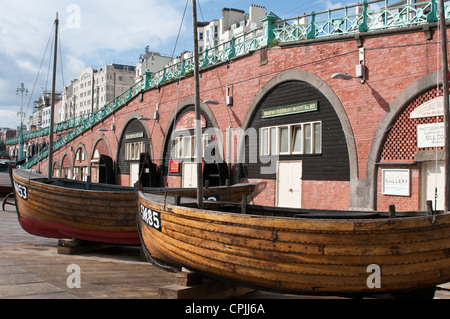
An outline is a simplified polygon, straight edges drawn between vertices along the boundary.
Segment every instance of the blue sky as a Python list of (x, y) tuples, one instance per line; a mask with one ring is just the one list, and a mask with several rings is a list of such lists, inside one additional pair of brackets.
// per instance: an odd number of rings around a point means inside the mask
[[(190, 25), (183, 28), (177, 47), (174, 46), (186, 4), (186, 0), (159, 1), (155, 0), (131, 0), (127, 1), (111, 0), (24, 0), (18, 1), (0, 0), (0, 127), (15, 127), (19, 126), (20, 97), (15, 94), (23, 81), (30, 94), (24, 97), (24, 110), (28, 118), (33, 112), (33, 103), (45, 89), (51, 90), (50, 48), (47, 48), (56, 14), (58, 11), (60, 27), (60, 50), (61, 54), (58, 66), (57, 87), (58, 92), (73, 79), (77, 78), (81, 70), (88, 66), (100, 67), (114, 62), (118, 63), (122, 62), (135, 65), (139, 56), (147, 45), (154, 51), (171, 56), (173, 51), (177, 56), (183, 49), (192, 48), (191, 43), (184, 43), (192, 29)], [(284, 19), (306, 13), (338, 7), (357, 2), (346, 0), (293, 1), (255, 0), (200, 0), (198, 19), (208, 21), (221, 18), (222, 8), (236, 8), (247, 12), (252, 4), (262, 6)], [(191, 15), (190, 7), (186, 12)]]

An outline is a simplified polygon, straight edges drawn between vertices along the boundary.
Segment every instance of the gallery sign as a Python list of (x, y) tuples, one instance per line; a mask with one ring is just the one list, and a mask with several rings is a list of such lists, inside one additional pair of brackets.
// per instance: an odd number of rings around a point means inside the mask
[(436, 147), (440, 147), (445, 145), (445, 125), (441, 122), (442, 123), (422, 124), (417, 126), (417, 144), (418, 148)]
[(385, 195), (408, 196), (410, 195), (410, 169), (382, 169), (382, 193)]

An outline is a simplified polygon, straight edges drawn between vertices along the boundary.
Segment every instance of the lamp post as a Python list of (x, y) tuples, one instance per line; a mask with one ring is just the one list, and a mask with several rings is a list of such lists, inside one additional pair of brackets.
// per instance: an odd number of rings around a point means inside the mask
[(23, 137), (23, 114), (24, 116), (23, 109), (23, 96), (24, 92), (27, 96), (29, 90), (24, 87), (24, 83), (21, 83), (21, 87), (16, 89), (16, 93), (18, 96), (20, 91), (21, 95), (21, 108), (19, 113), (18, 111), (18, 116), (20, 113), (21, 119), (20, 124), (19, 143), (19, 151), (18, 160), (21, 160), (23, 157), (23, 148), (24, 144)]

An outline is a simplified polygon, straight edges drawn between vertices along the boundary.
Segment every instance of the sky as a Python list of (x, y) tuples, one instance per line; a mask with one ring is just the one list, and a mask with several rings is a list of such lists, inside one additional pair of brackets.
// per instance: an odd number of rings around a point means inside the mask
[[(113, 63), (136, 65), (139, 55), (143, 53), (147, 45), (153, 51), (169, 56), (176, 56), (186, 49), (191, 49), (192, 37), (188, 38), (192, 28), (187, 22), (181, 24), (188, 0), (130, 0), (126, 1), (114, 0), (23, 0), (19, 1), (0, 0), (0, 127), (16, 128), (20, 123), (21, 93), (15, 94), (22, 82), (29, 93), (23, 95), (23, 111), (26, 119), (32, 115), (34, 103), (44, 91), (51, 91), (52, 63), (54, 22), (57, 14), (59, 21), (59, 40), (56, 90), (60, 92), (74, 79), (78, 78), (82, 69), (89, 66), (97, 68)], [(282, 18), (288, 18), (307, 13), (339, 7), (358, 2), (350, 0), (285, 0), (281, 1), (267, 0), (199, 0), (198, 5), (198, 21), (209, 21), (221, 18), (222, 8), (233, 8), (248, 11), (251, 4), (262, 6)], [(192, 17), (191, 2), (185, 13)]]

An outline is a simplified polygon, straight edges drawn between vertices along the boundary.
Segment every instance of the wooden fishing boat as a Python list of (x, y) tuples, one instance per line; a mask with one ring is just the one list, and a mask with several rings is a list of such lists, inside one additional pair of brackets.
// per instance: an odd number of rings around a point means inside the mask
[[(89, 241), (118, 244), (141, 245), (136, 225), (136, 211), (135, 188), (115, 185), (93, 183), (59, 178), (53, 178), (50, 183), (46, 176), (34, 173), (29, 170), (13, 169), (11, 175), (15, 190), (16, 207), (19, 221), (24, 230), (34, 235), (53, 238), (74, 238)], [(265, 187), (265, 183), (253, 183), (249, 184), (238, 184), (226, 187), (221, 186), (205, 188), (204, 192), (208, 199), (212, 197), (224, 200), (241, 201), (243, 196), (257, 196)], [(147, 192), (195, 197), (197, 189), (182, 189), (146, 188)]]
[(180, 204), (174, 204), (164, 197), (138, 191), (138, 225), (147, 258), (158, 265), (176, 270), (184, 267), (214, 278), (256, 288), (293, 293), (345, 295), (350, 294), (372, 294), (402, 292), (426, 288), (450, 281), (450, 213), (408, 212), (397, 213), (395, 218), (388, 212), (327, 211), (281, 208), (212, 202), (204, 202), (203, 209), (198, 209), (191, 199), (183, 199)]
[[(444, 212), (405, 212), (398, 214), (391, 212), (326, 211), (242, 205), (213, 202), (175, 200), (139, 191), (138, 196), (138, 227), (146, 256), (150, 261), (166, 269), (176, 270), (184, 267), (214, 278), (256, 288), (294, 293), (342, 295), (365, 294), (402, 293), (420, 290), (432, 296), (436, 285), (450, 281), (450, 179), (446, 179), (446, 208)], [(445, 140), (450, 142), (448, 95), (448, 73), (443, 71), (443, 79), (446, 127)], [(193, 2), (194, 63), (197, 59), (196, 1)], [(439, 1), (442, 43), (446, 43), (443, 1)], [(448, 70), (446, 45), (443, 46), (443, 70)], [(446, 171), (450, 172), (449, 145), (447, 141), (446, 146)], [(197, 64), (193, 74), (198, 75)]]
[[(134, 188), (107, 184), (99, 184), (53, 177), (53, 122), (57, 52), (58, 28), (59, 22), (57, 14), (55, 21), (55, 49), (53, 67), (53, 77), (49, 140), (48, 169), (48, 176), (37, 174), (29, 170), (11, 169), (11, 181), (14, 187), (16, 207), (19, 221), (24, 230), (34, 235), (55, 238), (73, 238), (89, 241), (116, 244), (141, 245), (136, 225), (136, 204)], [(231, 186), (219, 186), (209, 187), (201, 190), (206, 198), (211, 199), (230, 201), (242, 201), (243, 197), (250, 201), (266, 188), (266, 183), (244, 183)], [(181, 188), (175, 189), (159, 188), (145, 188), (149, 192), (197, 197), (199, 189), (191, 189)]]

